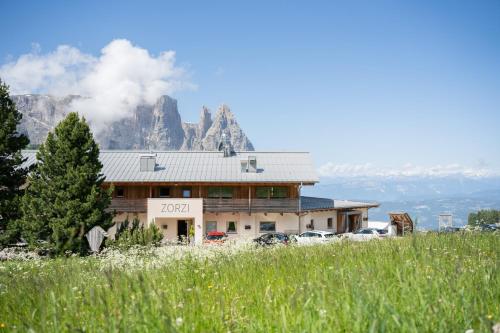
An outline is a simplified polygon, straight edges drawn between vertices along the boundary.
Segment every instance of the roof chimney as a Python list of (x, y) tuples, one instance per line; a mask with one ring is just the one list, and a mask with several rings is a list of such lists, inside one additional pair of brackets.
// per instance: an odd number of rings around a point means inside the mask
[(218, 150), (223, 152), (224, 157), (229, 157), (234, 155), (234, 151), (231, 144), (229, 139), (224, 132), (223, 134), (222, 132), (221, 140), (218, 146)]

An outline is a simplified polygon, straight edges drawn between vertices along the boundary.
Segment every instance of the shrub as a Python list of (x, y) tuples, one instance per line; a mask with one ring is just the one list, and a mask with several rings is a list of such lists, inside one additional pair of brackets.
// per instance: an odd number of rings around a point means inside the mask
[(111, 247), (125, 248), (129, 248), (135, 245), (149, 246), (148, 245), (158, 246), (162, 240), (163, 236), (159, 228), (155, 224), (145, 227), (141, 224), (139, 219), (135, 216), (131, 225), (128, 218), (120, 225), (113, 240), (109, 238), (106, 244)]

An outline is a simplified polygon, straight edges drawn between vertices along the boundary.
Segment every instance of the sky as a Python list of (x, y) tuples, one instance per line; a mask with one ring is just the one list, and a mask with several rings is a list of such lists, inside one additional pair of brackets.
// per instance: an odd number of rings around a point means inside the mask
[[(227, 103), (257, 150), (310, 151), (322, 175), (327, 176), (341, 171), (347, 174), (359, 172), (374, 173), (384, 170), (396, 173), (417, 170), (425, 174), (433, 170), (477, 174), (500, 173), (500, 1), (177, 1), (18, 1), (0, 2), (2, 37), (0, 43), (0, 72), (11, 79), (10, 85), (34, 92), (65, 92), (70, 87), (96, 96), (98, 114), (112, 107), (126, 110), (127, 106), (165, 92), (178, 99), (179, 110), (184, 121), (196, 122), (203, 104), (215, 112), (220, 104)], [(41, 58), (46, 63), (63, 62), (64, 74), (55, 66), (50, 79), (32, 74)], [(115, 84), (124, 76), (138, 80), (137, 84), (123, 86)], [(124, 98), (108, 106), (108, 90)]]

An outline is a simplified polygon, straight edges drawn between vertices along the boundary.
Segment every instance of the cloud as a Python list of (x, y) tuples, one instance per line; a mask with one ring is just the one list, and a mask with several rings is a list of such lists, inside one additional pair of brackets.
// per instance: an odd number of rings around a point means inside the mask
[(399, 168), (379, 167), (370, 163), (362, 164), (336, 164), (331, 161), (319, 167), (318, 172), (322, 177), (379, 177), (383, 178), (390, 177), (437, 177), (460, 176), (473, 178), (478, 177), (483, 177), (498, 176), (499, 173), (484, 167), (468, 167), (457, 164), (438, 165), (429, 167), (415, 165), (408, 163)]
[(63, 96), (71, 94), (84, 96), (86, 98), (75, 100), (71, 106), (71, 111), (78, 111), (95, 124), (105, 124), (128, 116), (139, 104), (153, 104), (160, 95), (171, 94), (177, 91), (197, 88), (194, 84), (190, 82), (188, 72), (183, 68), (175, 64), (175, 51), (165, 51), (156, 56), (150, 54), (147, 50), (134, 45), (126, 39), (118, 39), (112, 41), (102, 49), (98, 57), (84, 53), (74, 47), (66, 45), (58, 46), (54, 51), (41, 55), (39, 46), (35, 45), (30, 53), (22, 55), (15, 60), (0, 66), (0, 76), (10, 87), (11, 94), (45, 93), (57, 96)]

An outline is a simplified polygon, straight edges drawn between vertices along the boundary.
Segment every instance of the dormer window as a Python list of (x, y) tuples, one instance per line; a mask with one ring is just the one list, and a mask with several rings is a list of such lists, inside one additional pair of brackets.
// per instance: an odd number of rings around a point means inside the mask
[(156, 161), (156, 154), (145, 154), (140, 156), (140, 172), (148, 172), (155, 171)]
[(257, 168), (257, 161), (256, 156), (248, 156), (248, 158), (247, 159), (243, 159), (240, 161), (241, 165), (241, 172), (244, 173), (256, 173), (258, 169)]

